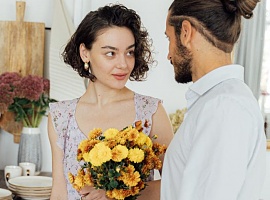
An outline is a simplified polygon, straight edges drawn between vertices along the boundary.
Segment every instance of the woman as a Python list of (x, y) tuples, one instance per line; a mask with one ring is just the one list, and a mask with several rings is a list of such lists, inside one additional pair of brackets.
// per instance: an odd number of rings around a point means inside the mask
[[(146, 72), (149, 70), (148, 65), (153, 63), (147, 31), (142, 27), (140, 19), (136, 12), (121, 5), (112, 5), (99, 8), (97, 11), (92, 11), (85, 17), (68, 43), (63, 53), (64, 61), (72, 67), (79, 75), (90, 79), (90, 82), (85, 93), (79, 98), (68, 101), (64, 101), (50, 104), (50, 111), (48, 123), (49, 136), (52, 150), (53, 164), (53, 186), (51, 199), (107, 199), (103, 190), (97, 190), (92, 187), (86, 187), (79, 191), (74, 190), (68, 180), (68, 172), (75, 174), (80, 166), (76, 159), (78, 145), (87, 135), (90, 130), (98, 127), (104, 130), (111, 128), (118, 128), (119, 130), (139, 120), (147, 121), (148, 126), (144, 128), (143, 132), (151, 137), (156, 133), (158, 136), (157, 142), (168, 145), (173, 135), (172, 128), (168, 117), (159, 99), (138, 94), (132, 91), (125, 86), (128, 79), (139, 81), (145, 78)], [(160, 182), (151, 180), (139, 199), (148, 199), (150, 198), (159, 199), (159, 192)], [(153, 180), (153, 176), (149, 178)]]

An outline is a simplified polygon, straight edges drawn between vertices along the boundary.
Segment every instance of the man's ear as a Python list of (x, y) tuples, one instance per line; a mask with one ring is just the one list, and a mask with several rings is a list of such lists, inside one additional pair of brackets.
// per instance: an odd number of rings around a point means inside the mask
[(89, 51), (86, 47), (84, 43), (81, 43), (79, 48), (80, 52), (80, 56), (84, 63), (85, 62), (89, 62)]
[(191, 23), (187, 20), (185, 20), (182, 22), (181, 33), (180, 38), (183, 45), (187, 47), (188, 47), (191, 41), (192, 37), (192, 31), (193, 31)]

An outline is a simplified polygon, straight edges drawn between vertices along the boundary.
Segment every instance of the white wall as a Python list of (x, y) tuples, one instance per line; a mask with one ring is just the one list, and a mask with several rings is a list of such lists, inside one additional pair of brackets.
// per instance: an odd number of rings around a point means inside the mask
[[(53, 0), (45, 0), (47, 1), (41, 0), (24, 0), (24, 2), (26, 2), (25, 6), (25, 10), (24, 21), (35, 22), (44, 22), (46, 27), (51, 27), (51, 25), (52, 15), (51, 15), (53, 7)], [(0, 21), (15, 21), (16, 19), (16, 1), (22, 1), (20, 0), (0, 0)]]

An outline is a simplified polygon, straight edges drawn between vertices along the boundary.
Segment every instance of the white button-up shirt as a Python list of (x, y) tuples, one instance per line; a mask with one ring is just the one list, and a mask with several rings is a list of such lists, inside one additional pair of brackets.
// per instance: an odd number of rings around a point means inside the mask
[(168, 148), (165, 157), (161, 182), (161, 200), (258, 200), (264, 180), (265, 172), (266, 141), (263, 123), (263, 118), (257, 101), (248, 87), (243, 80), (244, 70), (242, 66), (236, 65), (231, 65), (218, 68), (207, 74), (192, 84), (186, 94), (187, 104), (187, 112), (184, 121), (175, 135)]

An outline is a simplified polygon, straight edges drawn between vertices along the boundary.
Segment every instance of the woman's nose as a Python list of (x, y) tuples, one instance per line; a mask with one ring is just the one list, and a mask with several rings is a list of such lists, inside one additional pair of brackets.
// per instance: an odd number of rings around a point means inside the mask
[(121, 56), (119, 59), (119, 61), (117, 67), (118, 68), (123, 68), (127, 67), (127, 61), (125, 57), (126, 56)]

